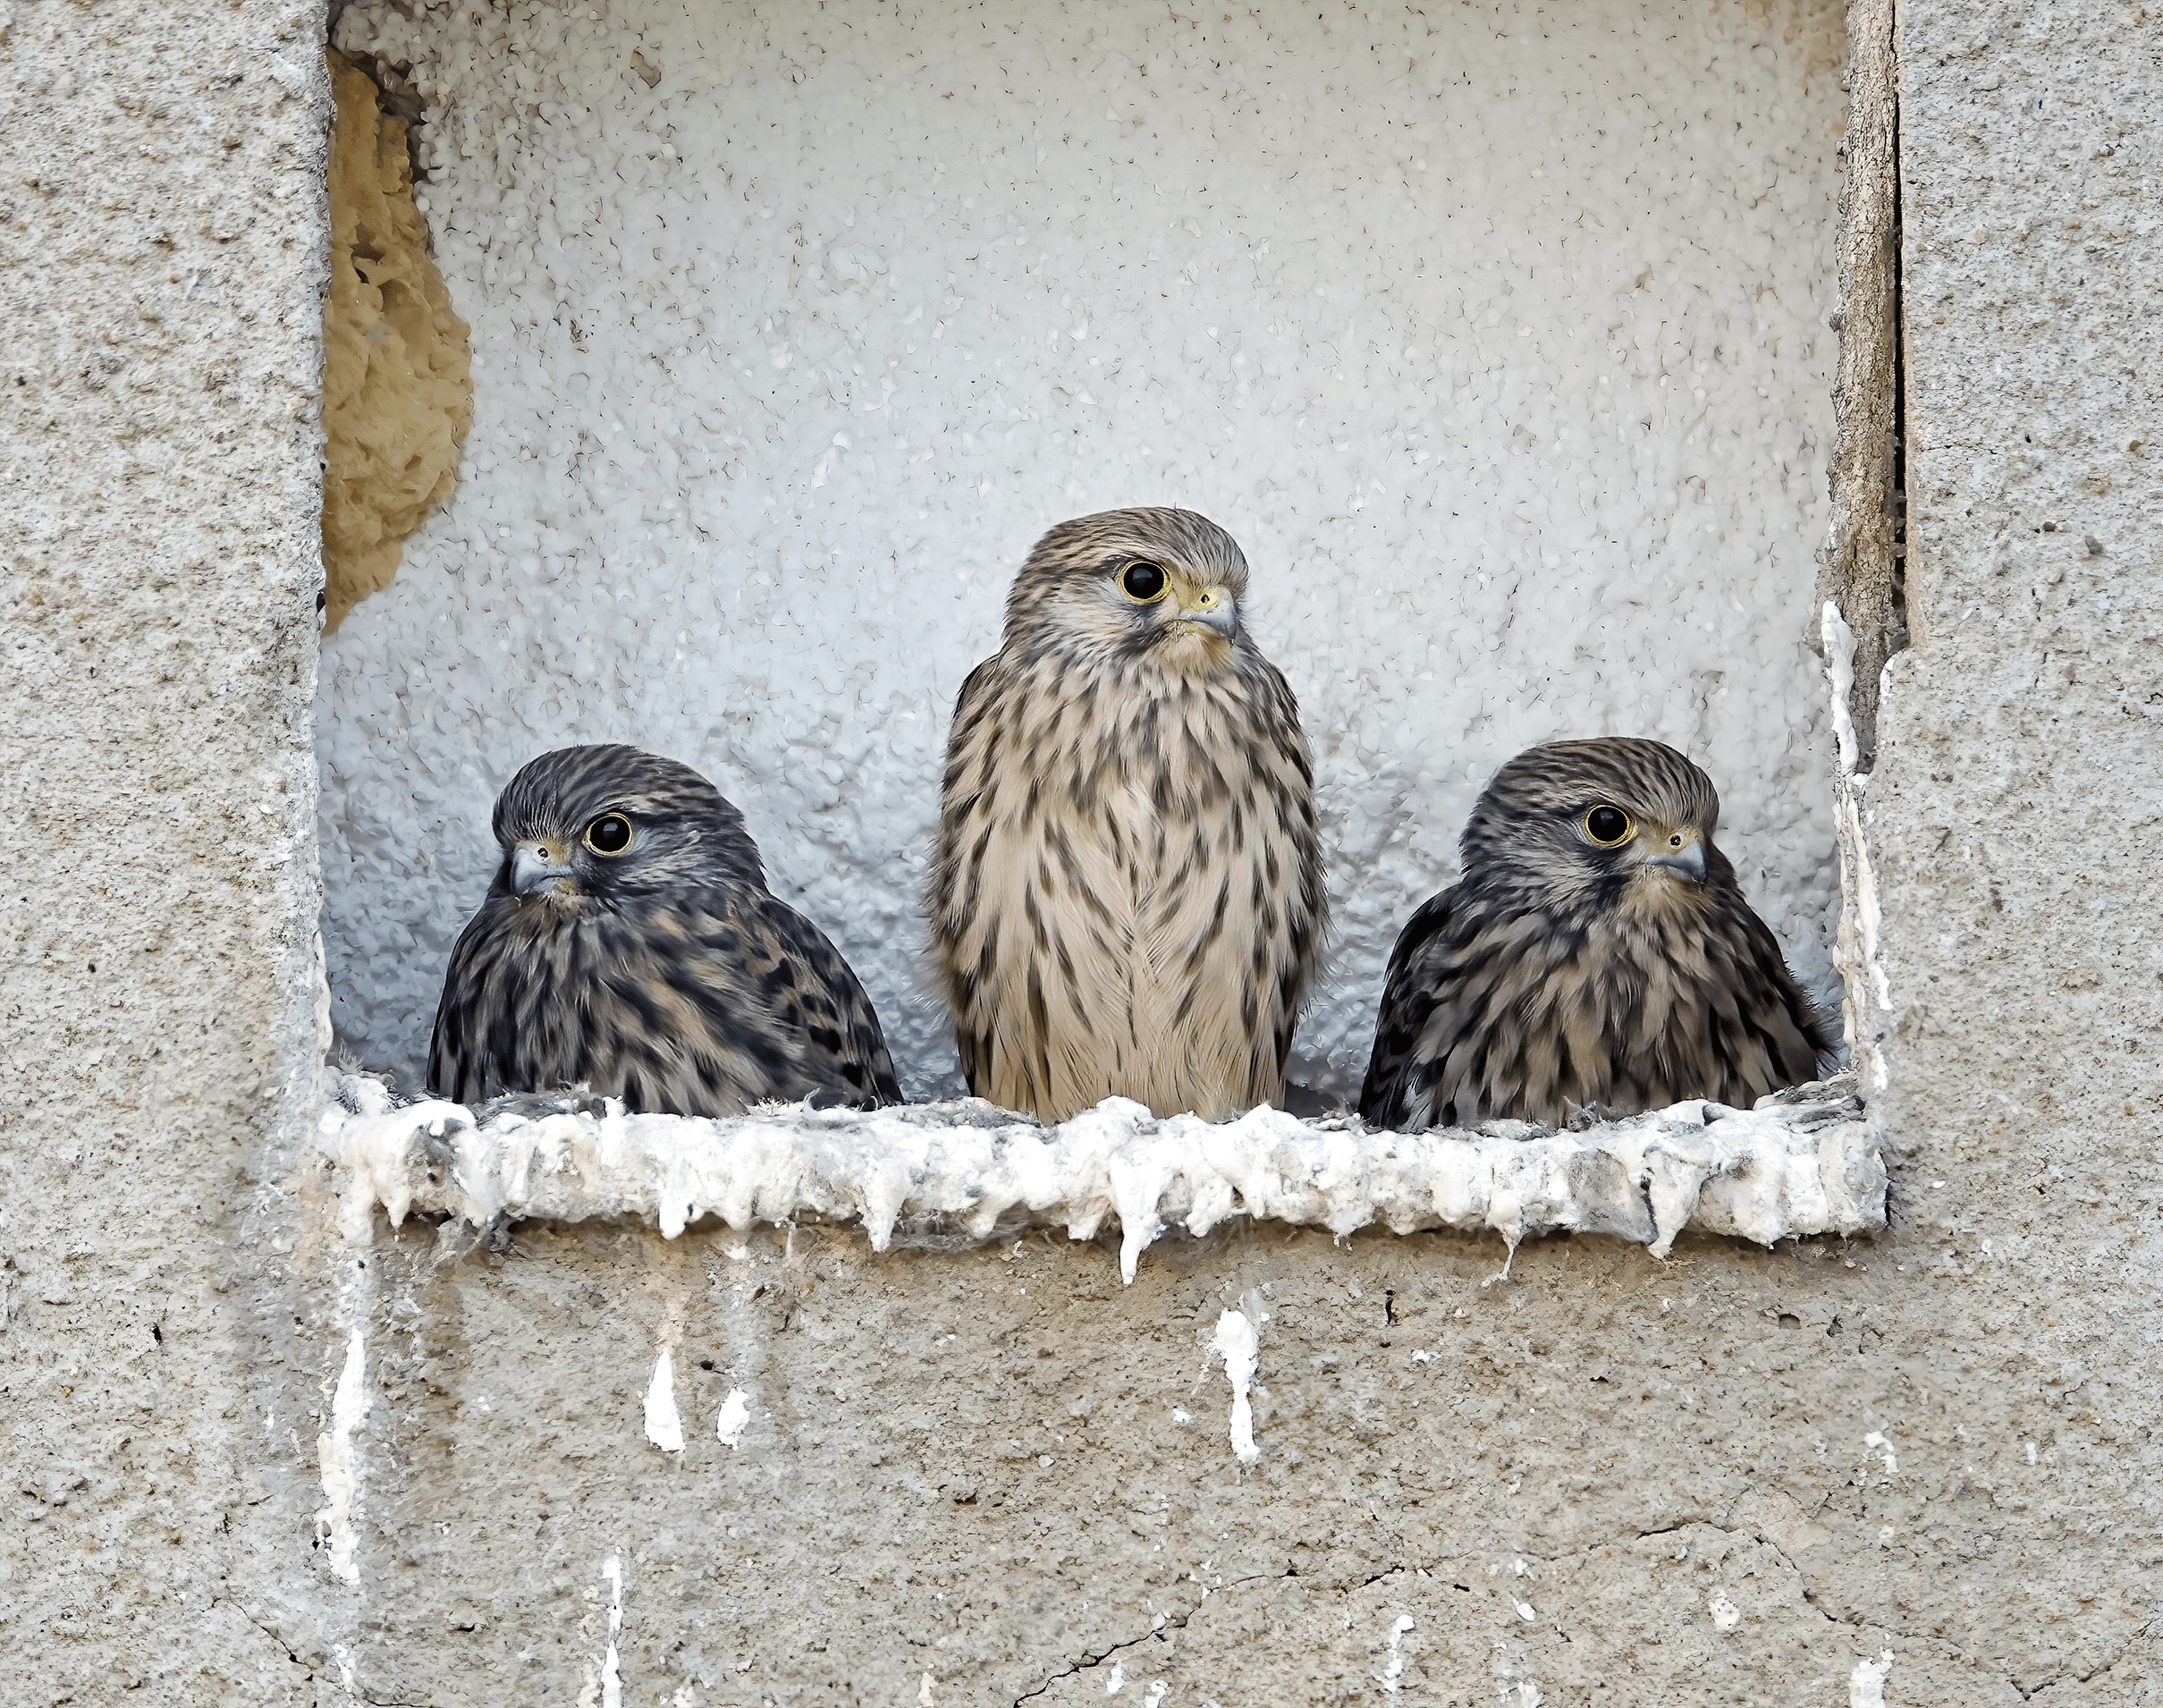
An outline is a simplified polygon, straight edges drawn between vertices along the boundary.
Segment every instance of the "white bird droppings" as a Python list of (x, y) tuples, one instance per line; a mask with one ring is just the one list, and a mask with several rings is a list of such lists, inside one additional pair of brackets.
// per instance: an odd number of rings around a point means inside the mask
[(653, 1375), (644, 1399), (645, 1429), (649, 1441), (664, 1452), (680, 1453), (684, 1450), (684, 1440), (680, 1416), (672, 1392), (672, 1358), (671, 1351), (663, 1348), (656, 1360)]
[(1867, 1659), (1857, 1661), (1850, 1675), (1847, 1708), (1886, 1708), (1883, 1689), (1892, 1667), (1894, 1658), (1891, 1651), (1885, 1650), (1875, 1661)]
[(863, 1223), (874, 1249), (886, 1250), (898, 1230), (923, 1222), (989, 1240), (1007, 1217), (1090, 1240), (1116, 1219), (1126, 1281), (1149, 1242), (1175, 1227), (1198, 1238), (1235, 1215), (1325, 1228), (1339, 1237), (1377, 1222), (1399, 1234), (1436, 1227), (1496, 1231), (1510, 1245), (1562, 1228), (1639, 1241), (1663, 1257), (1684, 1226), (1757, 1240), (1884, 1227), (1886, 1173), (1872, 1130), (1841, 1092), (1833, 1088), (1745, 1112), (1695, 1101), (1573, 1134), (1508, 1124), (1483, 1134), (1372, 1132), (1350, 1119), (1306, 1121), (1266, 1106), (1217, 1126), (1188, 1115), (1155, 1120), (1139, 1104), (1115, 1097), (1060, 1126), (1043, 1128), (977, 1100), (865, 1112), (772, 1106), (731, 1120), (613, 1114), (500, 1115), (483, 1127), (462, 1106), (435, 1102), (324, 1120), (320, 1141), (339, 1163), (340, 1224), (349, 1239), (366, 1245), (380, 1203), (395, 1226), (410, 1211), (449, 1212), (481, 1227), (501, 1215), (558, 1220), (640, 1215), (672, 1239), (702, 1216), (716, 1216), (739, 1233), (804, 1214)]
[(359, 1582), (352, 1516), (358, 1490), (351, 1437), (368, 1408), (365, 1382), (365, 1344), (363, 1333), (357, 1329), (350, 1334), (343, 1366), (334, 1391), (329, 1429), (318, 1436), (320, 1477), (326, 1505), (316, 1517), (327, 1532), (332, 1571), (347, 1584)]
[(1232, 1394), (1229, 1434), (1236, 1454), (1242, 1462), (1252, 1463), (1261, 1456), (1254, 1439), (1249, 1387), (1257, 1371), (1258, 1342), (1255, 1327), (1244, 1311), (1230, 1308), (1221, 1315), (1211, 1344), (1212, 1349), (1221, 1356)]
[(1376, 1678), (1385, 1693), (1398, 1694), (1402, 1688), (1400, 1680), (1407, 1659), (1400, 1647), (1403, 1637), (1416, 1627), (1412, 1617), (1400, 1615), (1394, 1622), (1387, 1638), (1387, 1662), (1381, 1674)]
[(620, 1559), (612, 1556), (604, 1562), (603, 1574), (611, 1585), (611, 1605), (607, 1642), (601, 1667), (602, 1708), (621, 1708), (622, 1695), (617, 1639), (621, 1631), (622, 1614), (622, 1569)]
[(1842, 771), (1852, 774), (1859, 759), (1859, 744), (1850, 709), (1854, 679), (1855, 636), (1833, 601), (1825, 601), (1821, 609), (1821, 625), (1838, 756)]
[(732, 1450), (737, 1447), (748, 1422), (748, 1397), (743, 1391), (732, 1388), (723, 1401), (718, 1416), (716, 1432), (719, 1440)]

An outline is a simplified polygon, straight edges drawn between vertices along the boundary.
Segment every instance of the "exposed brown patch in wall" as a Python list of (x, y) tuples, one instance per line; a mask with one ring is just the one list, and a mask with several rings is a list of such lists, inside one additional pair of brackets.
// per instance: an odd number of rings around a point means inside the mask
[(1858, 740), (1857, 769), (1868, 771), (1874, 762), (1880, 674), (1888, 659), (1908, 644), (1903, 570), (1905, 487), (1899, 374), (1900, 255), (1897, 61), (1892, 0), (1854, 0), (1847, 9), (1849, 121), (1844, 147), (1846, 166), (1836, 242), (1840, 295), (1836, 394), (1837, 433), (1829, 472), (1834, 525), (1821, 562), (1819, 598), (1835, 603), (1855, 636), (1854, 682), (1849, 706)]
[(326, 629), (334, 629), (351, 605), (390, 583), (401, 559), (402, 541), (451, 491), (472, 408), (468, 326), (452, 310), (447, 289), (427, 250), (427, 235), (413, 200), (406, 117), (384, 112), (376, 83), (351, 61), (328, 49), (336, 111), (328, 174), (332, 233), (331, 283), (325, 307), (324, 412), (326, 438), (323, 523)]

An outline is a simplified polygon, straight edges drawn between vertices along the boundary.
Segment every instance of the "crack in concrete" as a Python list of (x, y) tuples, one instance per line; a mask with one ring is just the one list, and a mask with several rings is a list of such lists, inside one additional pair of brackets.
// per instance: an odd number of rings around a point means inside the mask
[(1041, 1685), (1014, 1699), (1013, 1708), (1048, 1691), (1052, 1685), (1099, 1665), (1114, 1655), (1153, 1638), (1161, 1639), (1165, 1630), (1184, 1629), (1194, 1613), (1213, 1595), (1222, 1594), (1251, 1583), (1297, 1577), (1297, 1568), (1288, 1568), (1282, 1572), (1250, 1574), (1211, 1587), (1206, 1585), (1195, 1603), (1176, 1616), (1166, 1616), (1162, 1624), (1153, 1624), (1149, 1630), (1137, 1637), (1112, 1645), (1094, 1655), (1086, 1655), (1081, 1660), (1047, 1677)]
[(289, 1662), (303, 1670), (312, 1682), (316, 1676), (314, 1670), (302, 1661), (295, 1652), (275, 1628), (249, 1613), (244, 1606), (234, 1602), (231, 1604), (247, 1622), (270, 1638), (287, 1656)]
[[(1795, 1576), (1804, 1605), (1829, 1624), (1905, 1644), (1928, 1642), (1940, 1645), (1960, 1660), (1973, 1666), (1973, 1660), (1957, 1645), (1940, 1637), (1922, 1639), (1900, 1628), (1831, 1611), (1818, 1602), (1804, 1573), (1779, 1543), (1755, 1529), (1729, 1527), (1706, 1519), (1686, 1519), (1677, 1524), (1630, 1533), (1638, 1541), (1676, 1535), (1693, 1527), (1705, 1528), (1730, 1540), (1747, 1540), (1766, 1548)], [(2114, 1670), (2141, 1640), (2150, 1636), (2157, 1621), (2152, 1619), (2133, 1633), (2110, 1660), (2085, 1673), (2059, 1676), (2025, 1691), (2010, 1673), (2000, 1676), (2024, 1703), (2066, 1683), (2084, 1684)], [(1585, 1558), (1629, 1537), (1620, 1535), (1560, 1555), (1549, 1556), (1525, 1552), (1520, 1556), (1549, 1568)], [(1435, 1567), (1400, 1564), (1365, 1577), (1359, 1587), (1365, 1588), (1385, 1578), (1415, 1570), (1432, 1574)], [(1567, 1634), (1556, 1626), (1554, 1629), (1568, 1642)], [(1989, 1670), (1976, 1665), (1979, 1673)]]
[[(318, 1676), (314, 1669), (302, 1661), (275, 1628), (251, 1614), (236, 1602), (231, 1604), (249, 1624), (265, 1634), (284, 1653), (291, 1664), (304, 1671), (309, 1683), (317, 1681)], [(424, 1708), (424, 1704), (405, 1700), (376, 1698), (357, 1690), (348, 1692), (353, 1699), (369, 1708)]]
[(1804, 1603), (1829, 1622), (1841, 1624), (1858, 1630), (1872, 1629), (1888, 1633), (1904, 1641), (1910, 1640), (1907, 1634), (1896, 1628), (1843, 1617), (1819, 1604), (1807, 1576), (1775, 1539), (1755, 1529), (1729, 1527), (1702, 1519), (1663, 1529), (1639, 1533), (1641, 1539), (1675, 1534), (1695, 1524), (1712, 1530), (1725, 1538), (1745, 1538), (1769, 1550), (1795, 1577)]
[(1020, 1704), (1044, 1693), (1056, 1682), (1097, 1666), (1113, 1655), (1153, 1638), (1160, 1637), (1165, 1629), (1184, 1628), (1195, 1608), (1174, 1617), (1168, 1617), (1162, 1626), (1154, 1626), (1140, 1636), (1111, 1645), (1099, 1653), (1089, 1655), (1049, 1677), (1036, 1687), (1014, 1699), (1014, 1708), (1020, 1708)]
[[(1960, 1659), (1974, 1664), (1963, 1647), (1942, 1637), (1920, 1638), (1900, 1628), (1834, 1612), (1820, 1604), (1799, 1567), (1771, 1537), (1747, 1531), (1732, 1531), (1714, 1526), (1727, 1535), (1746, 1535), (1774, 1553), (1798, 1577), (1804, 1603), (1828, 1622), (1862, 1632), (1878, 1633), (1903, 1643), (1931, 1642), (1940, 1645)], [(2109, 1660), (2084, 1673), (2059, 1675), (2025, 1690), (2011, 1673), (2002, 1675), (2008, 1686), (2025, 1703), (2065, 1683), (2086, 1683), (2114, 1670), (2137, 1643), (2151, 1632), (2153, 1620), (2133, 1633)], [(1978, 1665), (1976, 1670), (1987, 1672), (1988, 1669)]]
[[(1804, 1574), (1776, 1540), (1754, 1529), (1730, 1527), (1705, 1518), (1691, 1518), (1657, 1528), (1624, 1533), (1559, 1555), (1550, 1556), (1516, 1550), (1521, 1558), (1537, 1561), (1546, 1568), (1584, 1559), (1626, 1540), (1647, 1540), (1677, 1535), (1694, 1527), (1707, 1529), (1729, 1541), (1747, 1540), (1770, 1550), (1795, 1577), (1804, 1604), (1825, 1620), (1861, 1631), (1874, 1631), (1905, 1642), (1918, 1640), (1901, 1628), (1835, 1613), (1818, 1602)], [(1400, 1566), (1366, 1579), (1363, 1587), (1382, 1577), (1415, 1568)], [(1430, 1572), (1435, 1568), (1431, 1565), (1415, 1568)]]
[[(317, 1682), (318, 1676), (315, 1670), (300, 1659), (274, 1627), (257, 1618), (238, 1603), (228, 1603), (241, 1613), (244, 1620), (270, 1638), (286, 1655), (290, 1663), (304, 1671), (308, 1682)], [(358, 1691), (351, 1691), (351, 1699), (369, 1708), (424, 1708), (423, 1704), (401, 1699), (377, 1698)]]
[(2070, 1683), (2086, 1684), (2115, 1670), (2136, 1645), (2151, 1636), (2155, 1622), (2151, 1619), (2133, 1632), (2108, 1660), (2083, 1673), (2061, 1674), (2035, 1686), (2030, 1690), (2023, 1690), (2018, 1682), (2008, 1676), (2007, 1681), (2024, 1702), (2034, 1700), (2047, 1692)]

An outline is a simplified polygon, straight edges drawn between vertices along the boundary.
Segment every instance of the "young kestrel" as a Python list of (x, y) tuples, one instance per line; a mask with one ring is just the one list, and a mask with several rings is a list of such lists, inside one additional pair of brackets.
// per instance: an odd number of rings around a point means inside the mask
[(952, 723), (927, 909), (936, 962), (970, 1090), (1003, 1106), (1058, 1121), (1119, 1094), (1165, 1115), (1189, 1110), (1213, 1120), (1264, 1102), (1280, 1103), (1294, 1025), (1315, 964), (1327, 918), (1308, 753), (1290, 687), (1258, 649), (1243, 618), (1247, 565), (1231, 537), (1198, 514), (1170, 509), (1127, 509), (1066, 521), (1039, 541), (1010, 590), (1001, 648), (964, 682)]
[(624, 744), (559, 749), (529, 762), (495, 802), (492, 828), (504, 856), (486, 899), (454, 945), (435, 1023), (428, 1075), (436, 1095), (470, 1104), (507, 1092), (538, 1092), (582, 1084), (638, 1112), (709, 1115), (738, 1113), (753, 1102), (810, 1097), (865, 1107), (901, 1099), (874, 1010), (847, 961), (817, 928), (767, 892), (758, 850), (736, 808), (691, 768)]
[(1651, 740), (1609, 738), (1536, 746), (1504, 765), (1481, 797), (1461, 837), (1462, 878), (1416, 910), (1391, 955), (1359, 1112), (1371, 1124), (1407, 1131), (1509, 1118), (1562, 1124), (1581, 1109), (1623, 1116), (1697, 1096), (1746, 1109), (1765, 1094), (1812, 1078), (1836, 1049), (1836, 1036), (1798, 987), (1771, 933), (1745, 901), (1730, 863), (1713, 843), (1719, 799), (1707, 774), (1675, 749)]

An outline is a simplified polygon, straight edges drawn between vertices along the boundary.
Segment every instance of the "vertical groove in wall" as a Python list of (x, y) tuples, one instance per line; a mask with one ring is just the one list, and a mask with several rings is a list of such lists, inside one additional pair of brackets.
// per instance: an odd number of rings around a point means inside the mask
[(1876, 706), (1883, 661), (1910, 644), (1906, 590), (1907, 517), (1904, 233), (1897, 43), (1897, 0), (1892, 0), (1882, 38), (1890, 150), (1888, 201), (1889, 237), (1886, 249), (1890, 300), (1890, 371), (1888, 380), (1891, 417), (1886, 509), (1891, 532), (1890, 556), (1887, 572), (1888, 610), (1881, 657), (1873, 670), (1868, 689), (1872, 734), (1865, 752), (1874, 757)]
[(1844, 149), (1846, 165), (1837, 242), (1839, 351), (1836, 380), (1836, 439), (1829, 473), (1833, 515), (1830, 538), (1820, 562), (1819, 599), (1834, 602), (1856, 639), (1849, 708), (1858, 742), (1857, 768), (1867, 772), (1874, 762), (1880, 673), (1887, 660), (1907, 644), (1904, 579), (1904, 452), (1899, 373), (1900, 259), (1897, 74), (1894, 0), (1852, 0), (1847, 11), (1848, 120)]

